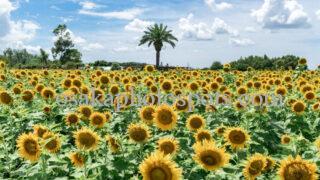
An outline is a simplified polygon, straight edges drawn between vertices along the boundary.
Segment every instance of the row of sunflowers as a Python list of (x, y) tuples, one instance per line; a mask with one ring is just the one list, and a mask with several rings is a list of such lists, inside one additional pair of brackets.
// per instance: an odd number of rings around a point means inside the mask
[[(123, 71), (79, 70), (28, 70), (7, 68), (4, 62), (0, 62), (0, 174), (3, 179), (29, 178), (38, 179), (70, 178), (83, 179), (135, 179), (158, 180), (199, 179), (265, 179), (304, 180), (318, 178), (320, 161), (319, 155), (320, 147), (320, 72), (308, 70), (257, 71), (252, 69), (244, 72), (231, 70), (229, 65), (225, 65), (222, 71), (177, 69), (166, 71), (158, 71), (149, 64), (142, 71), (129, 68)], [(90, 104), (57, 103), (57, 97), (77, 97), (83, 94), (103, 102), (107, 98), (105, 94), (117, 95), (122, 94), (130, 95), (132, 89), (139, 94), (148, 95), (146, 100), (148, 103), (140, 107), (129, 105), (135, 100), (125, 101), (119, 96), (111, 103), (100, 106)], [(211, 104), (195, 104), (187, 95), (191, 93), (200, 93), (205, 99), (215, 93), (227, 95), (233, 102), (226, 106), (224, 98), (218, 98), (217, 103)], [(179, 95), (181, 98), (164, 103), (156, 103), (157, 93)], [(280, 95), (283, 99), (283, 104), (278, 106), (269, 106), (266, 102), (272, 101), (272, 96), (260, 96), (267, 95)], [(241, 103), (238, 98), (246, 93), (253, 97), (253, 103)], [(115, 111), (116, 103), (122, 103), (120, 111)], [(299, 62), (301, 67), (307, 62)]]

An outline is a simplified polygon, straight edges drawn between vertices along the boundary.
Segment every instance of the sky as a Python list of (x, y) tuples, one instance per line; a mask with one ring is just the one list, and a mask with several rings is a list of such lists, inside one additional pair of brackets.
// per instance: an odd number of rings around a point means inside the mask
[(145, 28), (155, 23), (162, 23), (168, 26), (179, 40), (175, 49), (166, 44), (161, 53), (161, 60), (164, 64), (197, 67), (195, 68), (209, 67), (213, 61), (220, 61), (226, 63), (250, 55), (266, 55), (273, 57), (291, 54), (307, 58), (309, 67), (314, 68), (320, 64), (320, 0), (314, 0), (10, 0), (0, 0), (0, 52), (7, 48), (24, 48), (33, 53), (39, 53), (39, 49), (43, 48), (49, 53), (54, 41), (53, 29), (59, 24), (66, 24), (73, 40), (82, 53), (84, 62), (91, 62), (100, 59), (123, 62), (130, 61), (154, 64), (155, 60), (154, 47), (137, 46)]

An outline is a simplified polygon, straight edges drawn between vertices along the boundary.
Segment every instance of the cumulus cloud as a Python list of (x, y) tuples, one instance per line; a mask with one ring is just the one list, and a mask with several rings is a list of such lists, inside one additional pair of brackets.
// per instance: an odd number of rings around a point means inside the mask
[(224, 2), (218, 3), (214, 0), (204, 0), (205, 4), (209, 7), (214, 11), (217, 10), (222, 11), (224, 10), (233, 8), (233, 5), (229, 3)]
[(261, 9), (254, 10), (252, 11), (251, 16), (255, 18), (255, 20), (263, 26), (263, 28), (269, 29), (288, 28), (307, 28), (311, 26), (310, 24), (310, 20), (307, 14), (304, 10), (302, 5), (297, 2), (299, 1), (295, 0), (264, 0), (264, 4), (259, 8)]
[(138, 32), (142, 32), (149, 26), (155, 23), (151, 21), (145, 21), (135, 18), (137, 19), (135, 19), (125, 26), (125, 30), (128, 31)]
[(116, 52), (126, 52), (130, 50), (128, 47), (124, 46), (121, 47), (113, 48), (113, 51)]
[(193, 14), (189, 14), (187, 18), (181, 18), (179, 21), (179, 29), (182, 31), (181, 36), (184, 38), (192, 38), (200, 40), (208, 40), (213, 39), (213, 35), (214, 33), (211, 28), (211, 27), (206, 24), (202, 22), (198, 23), (194, 23), (192, 22), (193, 16)]
[(27, 45), (22, 42), (22, 41), (18, 41), (14, 44), (14, 48), (19, 49), (25, 49), (29, 52), (33, 54), (38, 54), (41, 48), (41, 46), (37, 45), (38, 46)]
[[(75, 34), (74, 32), (69, 29), (68, 28), (65, 32), (70, 34), (70, 37), (71, 39), (77, 47), (85, 51), (99, 50), (104, 48), (104, 46), (97, 42), (89, 42), (84, 38), (80, 36)], [(58, 40), (57, 39), (57, 37), (55, 36), (51, 39), (54, 41)]]
[(90, 43), (82, 48), (86, 51), (99, 50), (104, 49), (104, 46), (99, 43)]
[(132, 20), (136, 18), (139, 15), (143, 13), (143, 10), (139, 8), (131, 8), (133, 9), (128, 9), (121, 11), (103, 12), (98, 12), (91, 10), (85, 9), (81, 9), (79, 10), (79, 14), (87, 15), (90, 16), (103, 17), (109, 19), (115, 19), (128, 20)]
[(250, 39), (244, 38), (230, 38), (229, 41), (230, 44), (234, 46), (247, 46), (256, 44)]
[(80, 4), (82, 7), (82, 9), (86, 9), (89, 10), (97, 8), (98, 6), (96, 3), (88, 1), (83, 1), (85, 2), (80, 2)]
[(34, 38), (36, 34), (36, 31), (41, 28), (40, 27), (37, 23), (27, 20), (12, 21), (11, 16), (11, 12), (17, 9), (9, 0), (1, 0), (0, 3), (0, 41), (8, 44), (13, 44), (18, 42), (19, 41), (26, 41), (30, 40)]
[(234, 29), (223, 21), (223, 20), (219, 18), (215, 18), (213, 23), (212, 28), (216, 34), (229, 34), (231, 35), (236, 36), (238, 35), (238, 31)]
[(193, 14), (189, 14), (187, 18), (181, 18), (179, 21), (179, 28), (181, 32), (179, 36), (183, 38), (201, 40), (209, 40), (213, 39), (215, 34), (228, 34), (233, 36), (237, 36), (238, 35), (238, 31), (234, 29), (225, 23), (222, 19), (218, 18), (215, 18), (213, 23), (211, 24), (213, 25), (207, 25), (209, 24), (203, 22), (195, 23), (192, 22), (193, 18)]
[(318, 10), (317, 12), (316, 10), (316, 15), (319, 20), (320, 20), (320, 10)]

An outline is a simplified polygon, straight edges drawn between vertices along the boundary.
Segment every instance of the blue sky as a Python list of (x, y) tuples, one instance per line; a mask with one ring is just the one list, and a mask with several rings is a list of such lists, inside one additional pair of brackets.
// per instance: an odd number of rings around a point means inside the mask
[(315, 68), (320, 62), (320, 0), (187, 0), (63, 0), (22, 0), (16, 1), (0, 0), (0, 51), (8, 47), (17, 48), (25, 48), (34, 53), (38, 53), (40, 46), (49, 52), (54, 40), (52, 31), (59, 23), (66, 23), (77, 47), (81, 50), (85, 62), (101, 59), (113, 61), (132, 61), (154, 63), (155, 55), (153, 48), (139, 47), (137, 45), (144, 29), (155, 22), (167, 24), (179, 39), (176, 49), (167, 46), (163, 49), (161, 57), (164, 64), (198, 67), (210, 66), (215, 59), (225, 63), (243, 56), (256, 55), (280, 56), (290, 54), (306, 57), (309, 61), (309, 66)]

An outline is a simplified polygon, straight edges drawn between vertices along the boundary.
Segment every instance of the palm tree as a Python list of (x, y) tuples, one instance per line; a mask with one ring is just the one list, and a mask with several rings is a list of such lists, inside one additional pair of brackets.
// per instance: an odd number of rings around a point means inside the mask
[(159, 24), (156, 24), (147, 28), (149, 29), (146, 31), (144, 31), (144, 34), (140, 41), (139, 47), (140, 46), (147, 43), (149, 48), (153, 43), (153, 45), (156, 51), (156, 67), (159, 67), (160, 61), (160, 52), (163, 46), (163, 43), (167, 43), (171, 45), (174, 49), (175, 45), (175, 41), (178, 41), (178, 39), (172, 35), (172, 30), (167, 30), (167, 26), (162, 25), (164, 24), (157, 25)]

